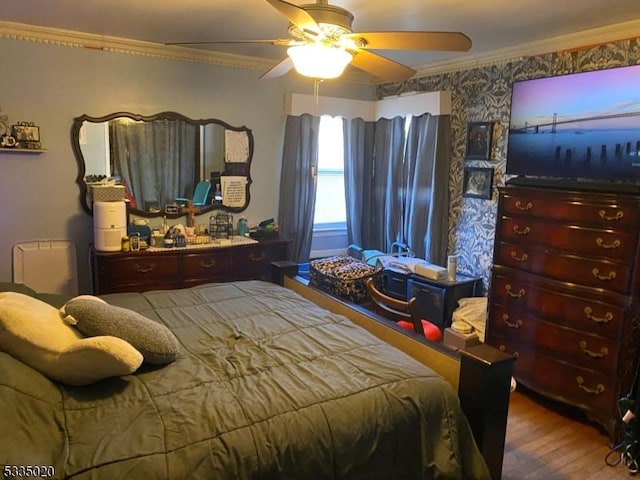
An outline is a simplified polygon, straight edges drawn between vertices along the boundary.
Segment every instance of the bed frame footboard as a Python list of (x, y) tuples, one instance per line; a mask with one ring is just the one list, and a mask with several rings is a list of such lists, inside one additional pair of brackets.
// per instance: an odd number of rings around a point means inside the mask
[(322, 307), (345, 316), (381, 339), (406, 353), (441, 375), (457, 390), (461, 405), (473, 432), (475, 440), (486, 461), (493, 480), (501, 480), (504, 449), (513, 362), (513, 357), (485, 344), (475, 346), (463, 351), (455, 351), (439, 343), (431, 342), (398, 326), (393, 322), (355, 304), (342, 300), (309, 285), (306, 280), (298, 276), (298, 265), (293, 262), (272, 262), (272, 281), (295, 291)]

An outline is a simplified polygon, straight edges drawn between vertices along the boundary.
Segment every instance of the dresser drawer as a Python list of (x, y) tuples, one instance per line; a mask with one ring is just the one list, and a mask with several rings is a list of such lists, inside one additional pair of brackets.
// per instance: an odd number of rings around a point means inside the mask
[(274, 248), (268, 245), (261, 246), (254, 246), (237, 250), (233, 252), (233, 280), (239, 280), (262, 279), (268, 279), (269, 269), (271, 261), (283, 259), (274, 254)]
[(635, 197), (619, 195), (561, 191), (550, 189), (519, 188), (515, 189), (505, 188), (500, 198), (500, 210), (503, 215), (523, 215), (551, 220), (567, 221), (573, 224), (609, 229), (614, 228), (624, 230), (637, 231), (639, 224), (639, 209), (640, 203)]
[(601, 259), (594, 259), (570, 254), (538, 246), (502, 242), (497, 245), (494, 263), (501, 264), (525, 271), (547, 276), (559, 280), (613, 291), (626, 294), (630, 293), (631, 266)]
[(214, 252), (189, 254), (184, 256), (184, 277), (190, 279), (201, 279), (205, 278), (214, 281), (221, 280), (228, 277), (231, 271), (232, 265), (232, 255), (229, 251), (222, 251)]
[(558, 360), (531, 349), (529, 346), (521, 344), (516, 341), (491, 334), (488, 339), (488, 343), (502, 351), (509, 353), (517, 357), (514, 366), (513, 374), (517, 381), (545, 395), (577, 406), (591, 411), (599, 417), (607, 418), (611, 409), (611, 405), (615, 403), (620, 393), (616, 391), (616, 376), (607, 375)]
[(152, 279), (156, 281), (161, 280), (169, 280), (174, 277), (179, 277), (180, 273), (180, 263), (178, 258), (167, 256), (148, 256), (140, 255), (113, 259), (109, 261), (108, 268), (104, 268), (104, 263), (98, 262), (98, 270), (105, 280), (112, 282), (116, 282), (123, 279), (128, 279), (129, 283), (136, 283), (136, 280), (145, 281)]
[(180, 263), (177, 257), (139, 254), (135, 255), (104, 257), (99, 257), (95, 265), (99, 287), (96, 293), (112, 293), (126, 291), (147, 291), (157, 289), (179, 288), (181, 275), (180, 270)]
[(495, 334), (529, 346), (536, 351), (547, 355), (555, 359), (597, 371), (601, 373), (615, 377), (618, 360), (618, 347), (613, 341), (599, 336), (540, 320), (525, 310), (515, 308), (509, 309), (503, 305), (491, 304), (489, 313), (490, 331)]
[(528, 217), (502, 217), (500, 224), (500, 231), (503, 240), (526, 243), (532, 243), (595, 257), (601, 257), (622, 260), (626, 262), (634, 256), (637, 238), (635, 234), (621, 230), (608, 230), (582, 227), (568, 224), (552, 223), (540, 219)]
[(624, 296), (613, 294), (603, 295), (601, 291), (585, 288), (579, 289), (574, 286), (522, 273), (515, 273), (506, 269), (494, 268), (492, 279), (491, 303), (502, 305), (506, 308), (529, 311), (535, 316), (549, 322), (601, 336), (617, 342), (622, 332), (627, 301)]

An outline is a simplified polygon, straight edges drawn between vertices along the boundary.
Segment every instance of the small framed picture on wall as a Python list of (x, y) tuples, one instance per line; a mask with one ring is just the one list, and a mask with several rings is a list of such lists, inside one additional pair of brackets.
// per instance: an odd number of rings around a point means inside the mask
[(486, 199), (491, 199), (492, 193), (494, 170), (493, 168), (475, 167), (464, 167), (463, 186), (463, 197), (470, 197)]
[(493, 122), (469, 122), (467, 129), (467, 136), (466, 159), (469, 160), (490, 160), (493, 135)]

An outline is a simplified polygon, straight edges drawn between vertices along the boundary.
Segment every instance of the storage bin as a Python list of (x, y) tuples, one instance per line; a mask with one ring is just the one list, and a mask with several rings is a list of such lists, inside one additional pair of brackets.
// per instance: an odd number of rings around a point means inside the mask
[(367, 297), (365, 282), (369, 277), (373, 277), (379, 280), (381, 274), (382, 268), (378, 266), (373, 266), (349, 256), (343, 255), (310, 261), (309, 276), (311, 284), (332, 294), (351, 301), (357, 303), (364, 301)]

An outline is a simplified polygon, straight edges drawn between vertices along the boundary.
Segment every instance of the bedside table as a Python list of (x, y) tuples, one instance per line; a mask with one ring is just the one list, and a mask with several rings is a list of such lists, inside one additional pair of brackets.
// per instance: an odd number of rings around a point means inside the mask
[(421, 317), (437, 325), (442, 331), (451, 325), (453, 311), (458, 307), (457, 302), (460, 298), (482, 296), (482, 279), (470, 277), (458, 274), (455, 281), (442, 280), (438, 281), (415, 275), (410, 275), (407, 282), (407, 298), (416, 297), (418, 307)]

